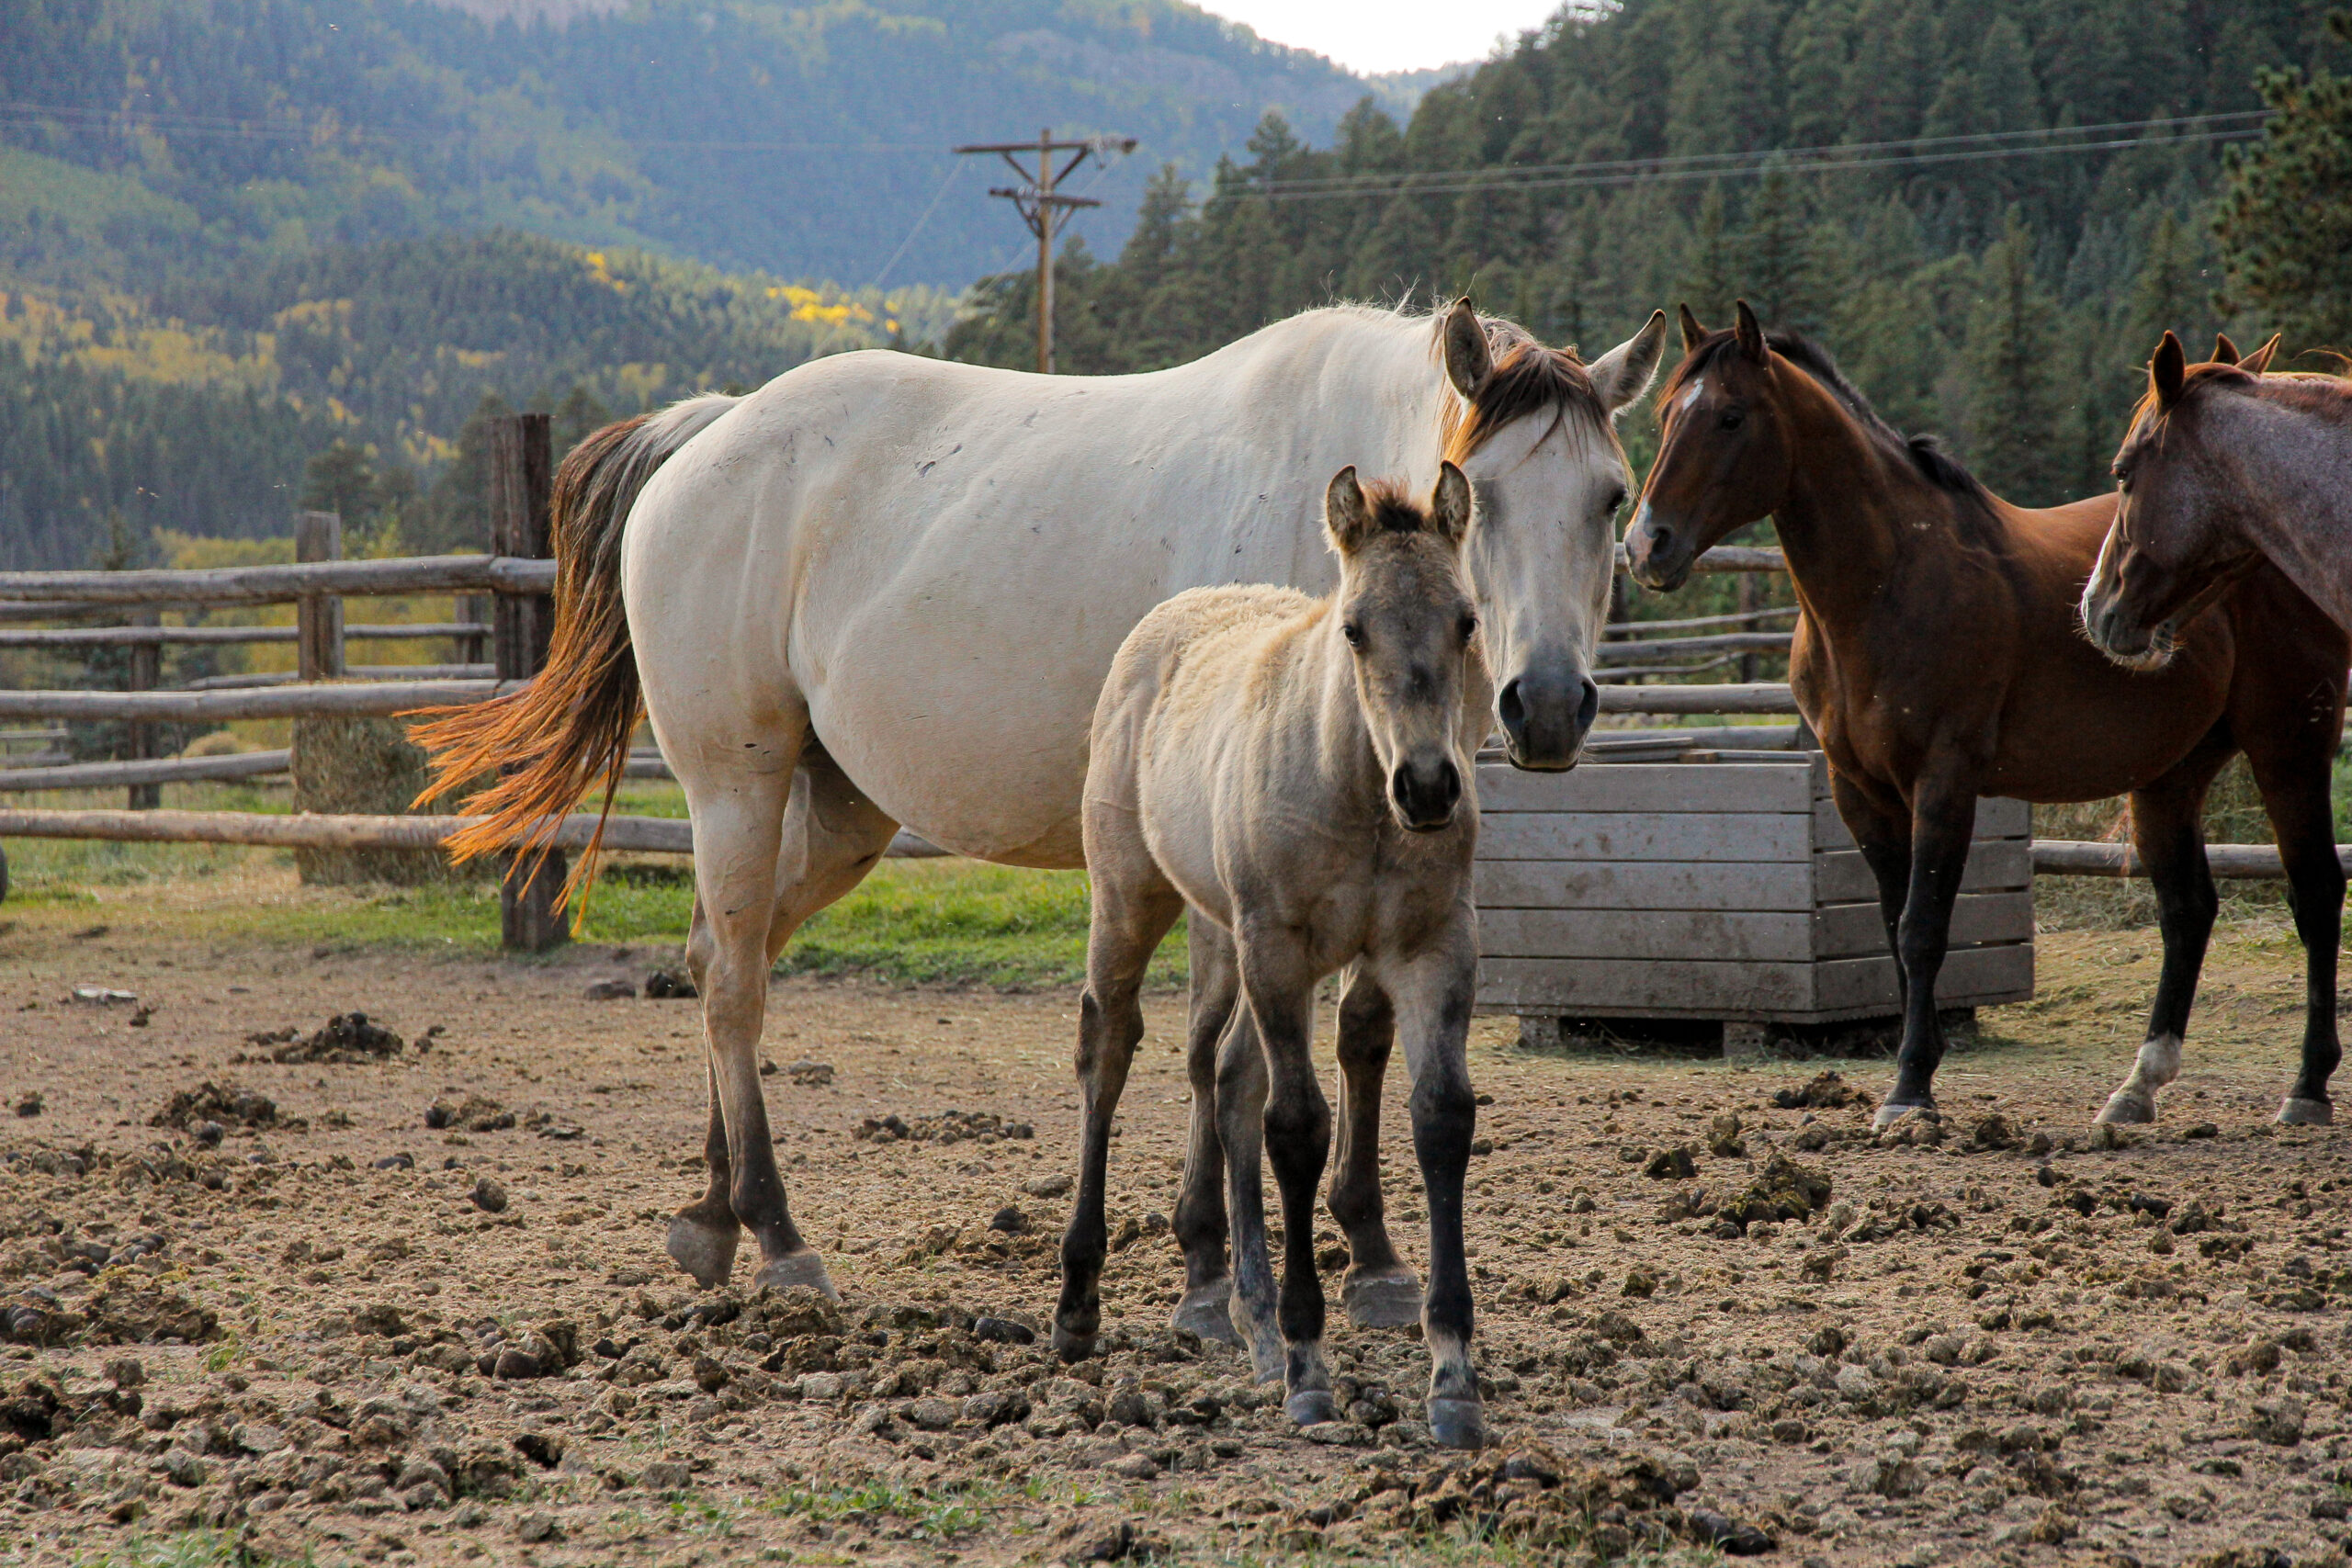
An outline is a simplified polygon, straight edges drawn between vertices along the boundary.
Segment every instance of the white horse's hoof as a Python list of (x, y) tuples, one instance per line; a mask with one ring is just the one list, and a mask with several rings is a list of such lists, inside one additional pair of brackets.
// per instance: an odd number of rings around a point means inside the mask
[(1188, 1291), (1170, 1316), (1171, 1327), (1192, 1333), (1203, 1340), (1212, 1340), (1238, 1347), (1243, 1343), (1242, 1336), (1236, 1330), (1230, 1314), (1232, 1285), (1229, 1278)]
[(2334, 1120), (2331, 1101), (2288, 1096), (2283, 1101), (2276, 1119), (2278, 1123), (2288, 1125), (2332, 1125)]
[(1410, 1269), (1398, 1263), (1384, 1269), (1362, 1271), (1351, 1270), (1341, 1284), (1341, 1303), (1354, 1325), (1370, 1328), (1408, 1327), (1419, 1322), (1423, 1295), (1421, 1283)]
[(1439, 1446), (1476, 1450), (1487, 1445), (1487, 1436), (1482, 1403), (1476, 1399), (1430, 1398), (1427, 1403), (1427, 1415), (1432, 1438)]
[(763, 1265), (755, 1277), (754, 1285), (780, 1291), (798, 1287), (813, 1289), (830, 1302), (839, 1303), (841, 1297), (831, 1280), (820, 1255), (811, 1248), (784, 1255)]
[(1931, 1117), (1938, 1109), (1932, 1100), (1912, 1104), (1883, 1103), (1874, 1113), (1872, 1125), (1874, 1134), (1883, 1132), (1905, 1114), (1916, 1111)]
[(698, 1286), (707, 1290), (724, 1284), (730, 1276), (741, 1234), (740, 1225), (715, 1226), (686, 1213), (677, 1213), (672, 1218), (665, 1240), (665, 1252), (680, 1269), (694, 1277)]
[(2155, 1109), (2152, 1097), (2120, 1089), (2111, 1096), (2095, 1120), (2095, 1123), (2132, 1125), (2149, 1124), (2156, 1121)]

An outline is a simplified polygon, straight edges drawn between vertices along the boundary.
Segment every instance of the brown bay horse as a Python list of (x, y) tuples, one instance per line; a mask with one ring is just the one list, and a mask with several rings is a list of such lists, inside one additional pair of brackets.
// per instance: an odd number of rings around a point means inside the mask
[(2352, 383), (2335, 374), (2268, 373), (2276, 339), (2242, 359), (2225, 337), (2217, 344), (2213, 362), (2189, 367), (2178, 340), (2167, 332), (2151, 359), (2150, 384), (2114, 462), (2121, 500), (2083, 603), (2085, 629), (2111, 656), (2134, 664), (2163, 658), (2173, 623), (2199, 607), (2266, 559), (2346, 627), (2352, 627)]
[(1904, 987), (1904, 1039), (1879, 1122), (1933, 1104), (1932, 1081), (1944, 1047), (1933, 997), (1980, 796), (2075, 803), (2130, 794), (2133, 840), (2158, 897), (2165, 959), (2136, 1067), (2099, 1113), (2101, 1122), (2151, 1122), (2159, 1090), (2178, 1074), (2182, 1042), (2218, 902), (2203, 848), (2202, 805), (2210, 783), (2233, 752), (2244, 750), (2280, 844), (2308, 967), (2302, 1064), (2278, 1116), (2282, 1122), (2330, 1122), (2327, 1079), (2338, 1062), (2335, 985), (2345, 877), (2335, 854), (2329, 786), (2352, 650), (2342, 629), (2274, 569), (2258, 566), (2177, 627), (2175, 654), (2161, 669), (2127, 670), (2108, 660), (2079, 632), (2075, 613), (2117, 503), (2109, 494), (2047, 510), (2015, 507), (1992, 495), (1927, 438), (1906, 440), (1881, 421), (1819, 348), (1793, 335), (1766, 334), (1743, 302), (1734, 330), (1709, 333), (1682, 311), (1685, 356), (1660, 398), (1662, 442), (1626, 539), (1633, 575), (1654, 590), (1679, 587), (1698, 554), (1744, 525), (1774, 518), (1803, 612), (1791, 659), (1791, 685), (1830, 760), (1836, 805), (1874, 874)]

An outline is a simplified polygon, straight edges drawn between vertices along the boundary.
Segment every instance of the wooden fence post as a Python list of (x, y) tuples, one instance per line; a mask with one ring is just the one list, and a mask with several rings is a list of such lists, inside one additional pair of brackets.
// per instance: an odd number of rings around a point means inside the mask
[[(551, 556), (549, 502), (552, 465), (549, 415), (526, 413), (495, 421), (492, 430), (489, 509), (493, 553), (504, 557), (544, 558)], [(512, 860), (502, 886), (502, 942), (507, 949), (540, 953), (568, 941), (569, 930), (559, 897), (568, 871), (564, 854), (551, 852), (527, 886)], [(494, 613), (493, 656), (501, 681), (526, 681), (540, 672), (545, 663), (553, 621), (552, 596), (499, 594)]]
[[(345, 672), (343, 628), (345, 609), (340, 595), (305, 593), (298, 602), (298, 669), (300, 680), (306, 682), (339, 678)], [(342, 559), (342, 522), (337, 513), (308, 511), (299, 513), (296, 522), (296, 558), (298, 563)]]
[[(486, 595), (468, 594), (456, 600), (458, 623), (488, 626), (492, 624), (494, 614), (492, 597)], [(470, 665), (487, 662), (488, 646), (487, 634), (465, 634), (457, 639), (458, 662)]]
[[(147, 691), (154, 689), (160, 682), (160, 645), (141, 642), (130, 648), (128, 690)], [(157, 731), (153, 724), (134, 723), (128, 728), (128, 748), (130, 761), (153, 760), (157, 750)], [(127, 805), (130, 810), (153, 810), (160, 807), (161, 784), (147, 784), (128, 785)], [(133, 626), (160, 626), (160, 612), (151, 609), (133, 610), (128, 620)]]

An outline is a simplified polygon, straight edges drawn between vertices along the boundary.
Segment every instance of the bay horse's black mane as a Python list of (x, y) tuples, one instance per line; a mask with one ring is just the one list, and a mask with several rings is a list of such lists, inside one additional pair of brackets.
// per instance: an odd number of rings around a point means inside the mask
[[(1848, 379), (1825, 347), (1801, 333), (1783, 330), (1769, 330), (1765, 339), (1772, 350), (1804, 371), (1833, 395), (1864, 430), (1893, 454), (1900, 455), (1930, 484), (1988, 513), (1993, 496), (1959, 460), (1942, 448), (1939, 435), (1926, 433), (1905, 436), (1876, 412), (1858, 388)], [(1713, 333), (1690, 355), (1659, 399), (1662, 405), (1681, 382), (1709, 367), (1737, 341), (1734, 331), (1724, 329)]]

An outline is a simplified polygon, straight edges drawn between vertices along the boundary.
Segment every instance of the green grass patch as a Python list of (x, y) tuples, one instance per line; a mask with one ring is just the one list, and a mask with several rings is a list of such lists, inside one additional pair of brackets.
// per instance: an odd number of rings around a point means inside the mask
[(306, 1564), (312, 1561), (307, 1551), (300, 1560), (282, 1558), (262, 1551), (234, 1533), (208, 1529), (196, 1529), (162, 1537), (137, 1537), (112, 1550), (79, 1560), (79, 1568), (288, 1568), (296, 1562)]
[(841, 1522), (870, 1527), (885, 1520), (905, 1525), (921, 1539), (945, 1540), (978, 1529), (988, 1519), (982, 1508), (994, 1491), (984, 1486), (946, 1486), (935, 1490), (875, 1483), (858, 1486), (837, 1488), (790, 1488), (770, 1495), (758, 1505), (764, 1511), (783, 1517), (803, 1517), (829, 1523)]

